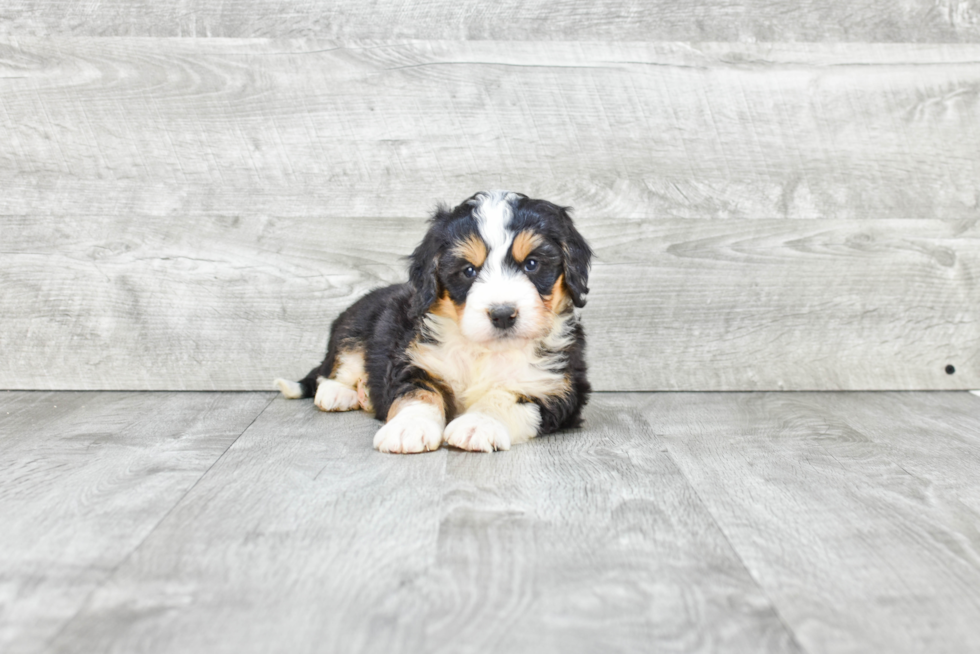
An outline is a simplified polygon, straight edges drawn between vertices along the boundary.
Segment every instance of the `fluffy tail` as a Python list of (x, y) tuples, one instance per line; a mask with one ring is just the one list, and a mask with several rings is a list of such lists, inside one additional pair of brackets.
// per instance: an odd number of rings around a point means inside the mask
[(305, 380), (297, 382), (278, 378), (275, 383), (279, 391), (288, 399), (300, 399), (313, 397), (313, 387)]

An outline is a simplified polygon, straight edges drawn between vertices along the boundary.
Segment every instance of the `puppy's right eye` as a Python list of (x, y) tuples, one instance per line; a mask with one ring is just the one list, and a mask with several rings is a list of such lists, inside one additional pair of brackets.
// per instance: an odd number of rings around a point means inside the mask
[(466, 267), (463, 271), (464, 276), (468, 278), (472, 278), (476, 276), (477, 272), (476, 268), (471, 265)]

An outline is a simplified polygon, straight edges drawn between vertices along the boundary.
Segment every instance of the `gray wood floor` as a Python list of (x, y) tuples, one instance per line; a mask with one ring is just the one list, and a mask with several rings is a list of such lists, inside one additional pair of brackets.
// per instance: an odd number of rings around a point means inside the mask
[(407, 458), (376, 453), (370, 446), (376, 423), (362, 414), (321, 414), (308, 402), (286, 402), (269, 393), (161, 393), (1, 392), (0, 403), (0, 652), (613, 652), (651, 651), (830, 652), (980, 652), (980, 398), (966, 393), (882, 393), (598, 394), (589, 407), (585, 428), (488, 456), (447, 450)]

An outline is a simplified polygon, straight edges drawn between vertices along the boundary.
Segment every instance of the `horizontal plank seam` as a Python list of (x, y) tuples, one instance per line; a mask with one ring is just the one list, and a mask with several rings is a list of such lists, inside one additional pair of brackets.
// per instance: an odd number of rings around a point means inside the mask
[[(741, 553), (737, 550), (709, 505), (703, 499), (698, 489), (675, 458), (670, 450), (670, 443), (663, 439), (663, 451), (667, 456), (672, 465), (676, 468), (696, 497), (697, 501), (711, 518), (724, 541), (729, 547), (737, 559), (744, 571), (767, 600), (770, 607), (779, 621), (800, 652), (808, 652), (811, 650), (804, 648), (793, 629), (784, 619), (778, 607), (769, 593), (758, 578), (751, 571), (746, 564)], [(638, 409), (635, 417), (643, 422), (651, 433), (656, 433), (652, 425)]]
[(47, 640), (45, 649), (49, 650), (53, 644), (78, 617), (89, 604), (96, 592), (100, 590), (114, 577), (117, 572), (147, 541), (159, 527), (187, 497), (242, 436), (268, 408), (277, 397), (278, 393), (271, 395), (266, 405), (261, 408), (249, 423), (215, 459), (211, 464), (147, 533), (126, 555), (122, 557), (112, 569), (88, 594), (71, 617), (63, 623), (57, 631)]

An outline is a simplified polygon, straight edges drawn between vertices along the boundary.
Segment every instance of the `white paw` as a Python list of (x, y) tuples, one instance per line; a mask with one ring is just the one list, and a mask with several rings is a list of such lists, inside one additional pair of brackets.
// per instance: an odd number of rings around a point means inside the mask
[(474, 412), (465, 414), (455, 419), (446, 427), (443, 438), (446, 443), (464, 450), (489, 452), (496, 450), (509, 450), (511, 442), (507, 427), (500, 421), (486, 414)]
[(436, 450), (441, 446), (444, 423), (439, 412), (430, 405), (419, 403), (407, 405), (375, 434), (373, 443), (375, 448), (382, 452), (395, 453), (413, 453)]
[(333, 380), (320, 378), (313, 403), (321, 410), (330, 412), (355, 410), (360, 408), (357, 392), (351, 388)]
[(298, 382), (277, 378), (274, 383), (286, 399), (297, 399), (302, 397), (302, 388)]

